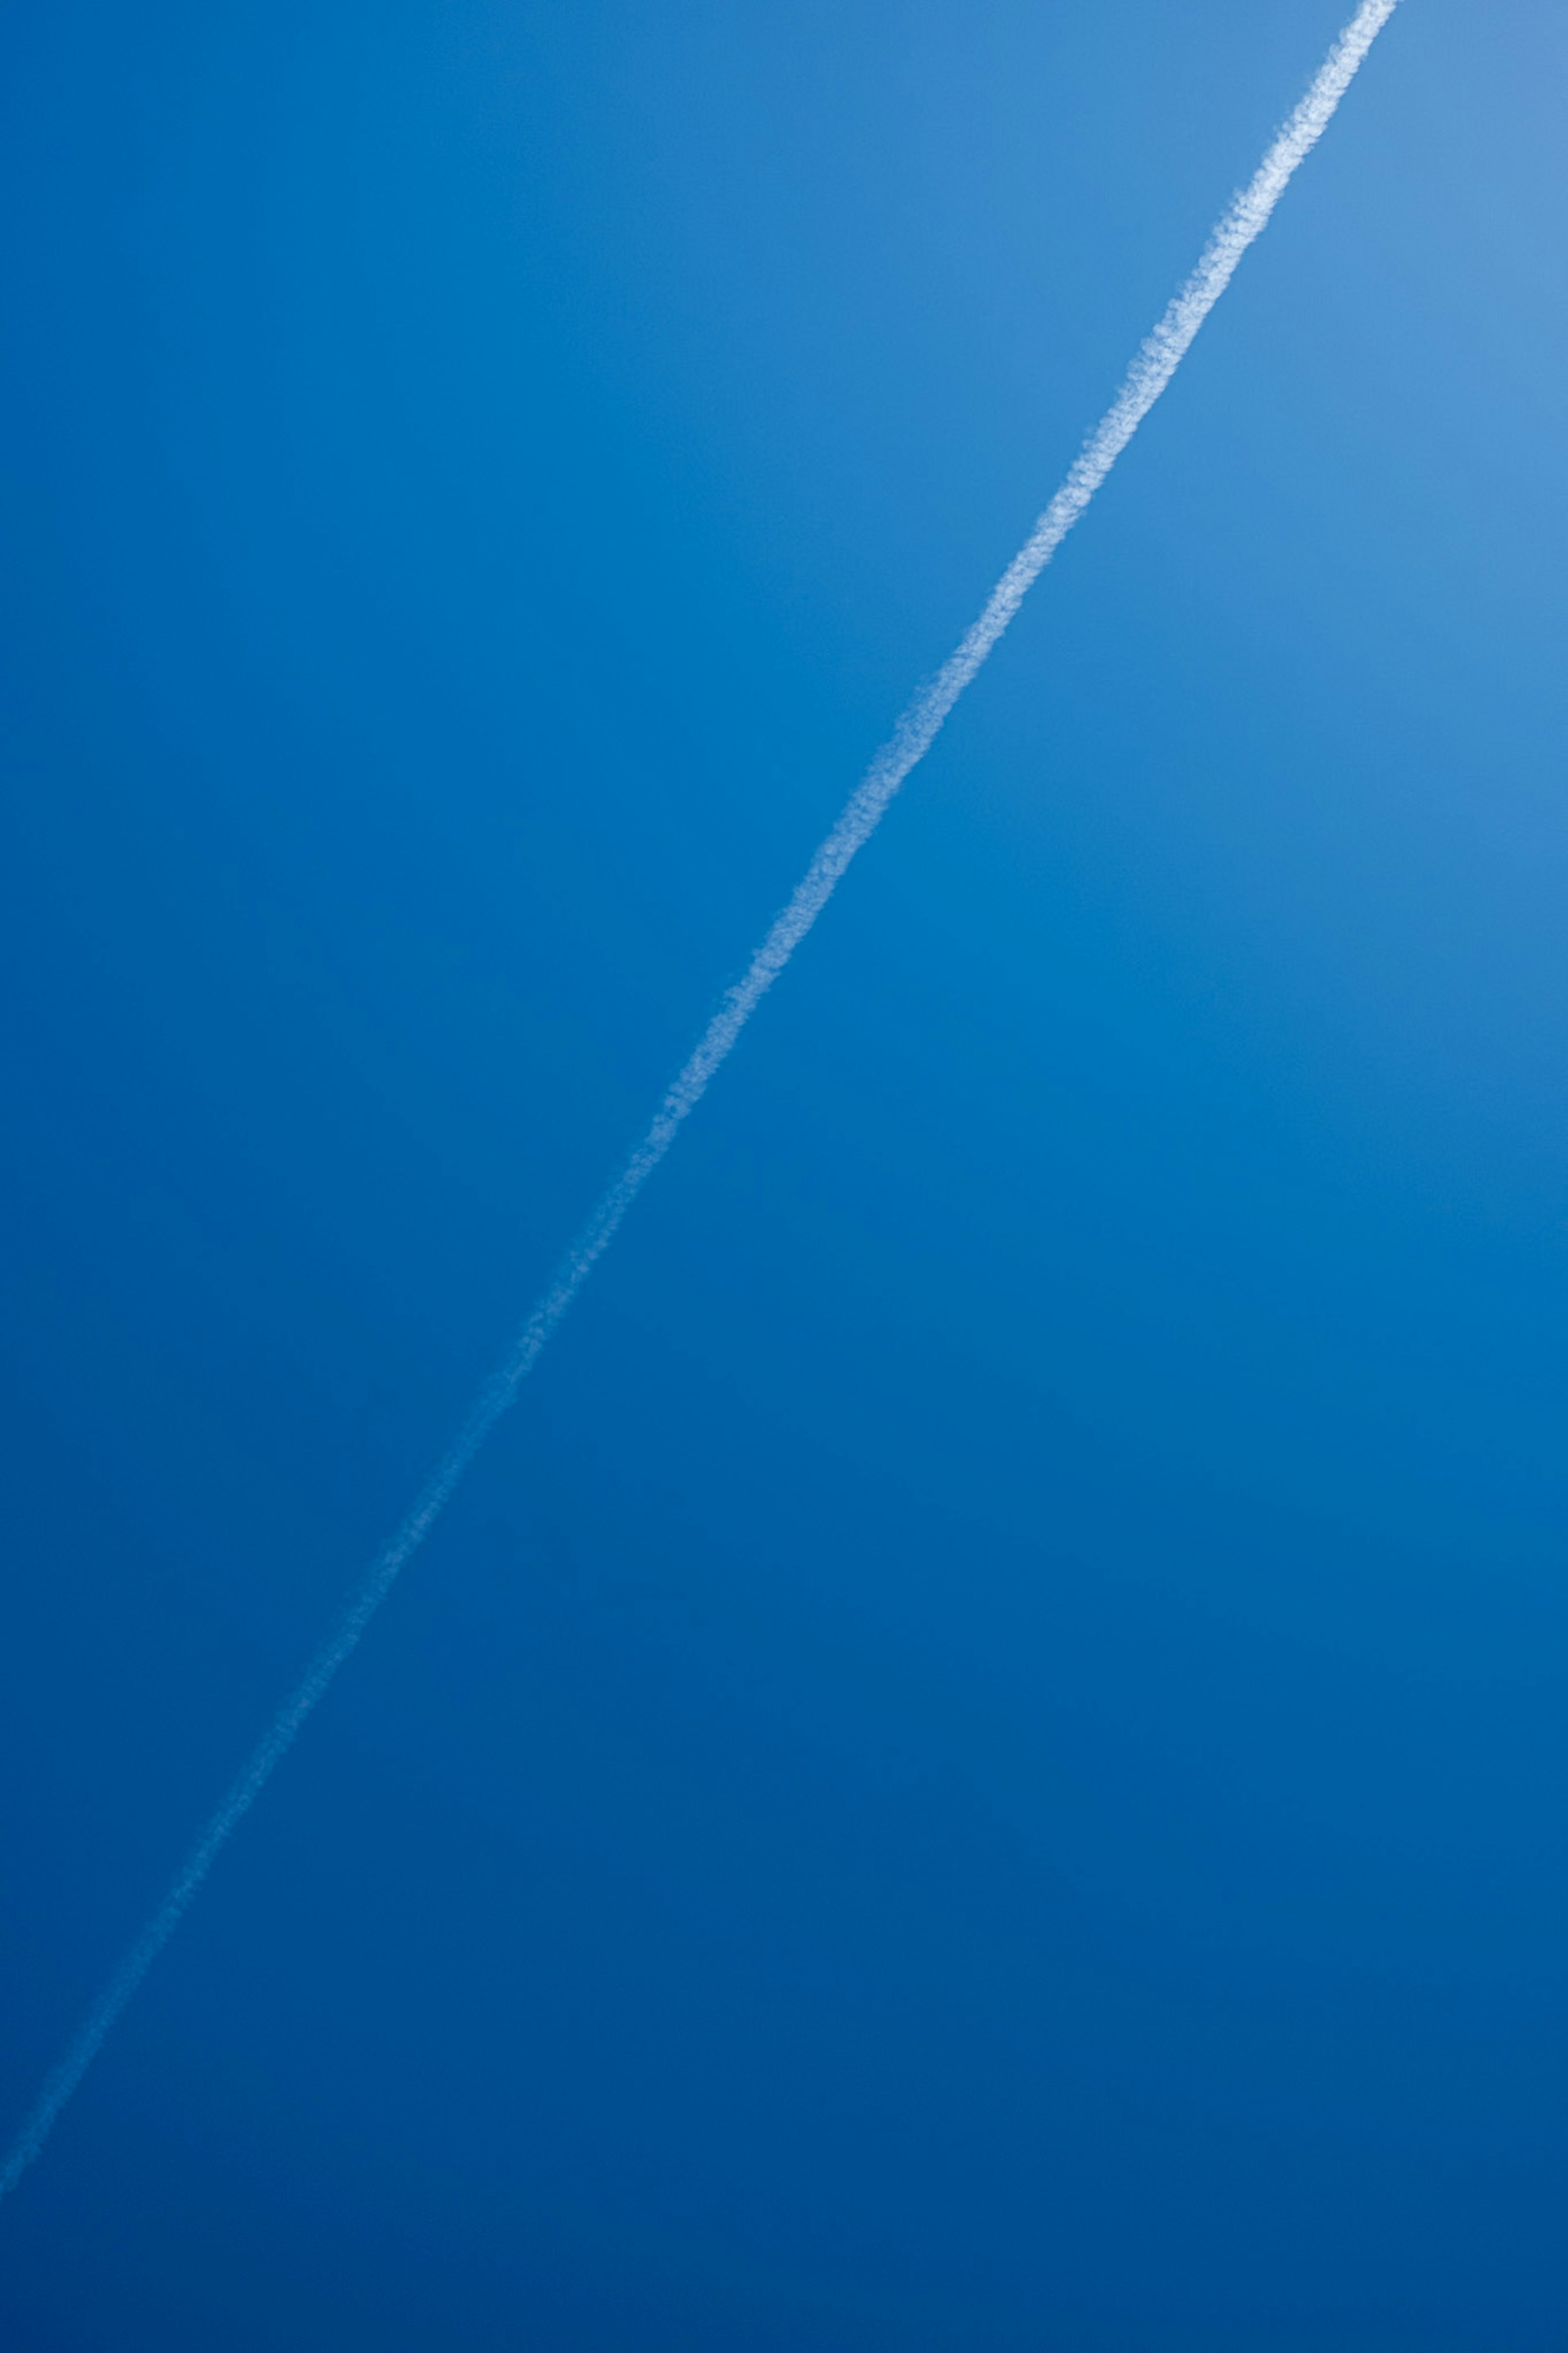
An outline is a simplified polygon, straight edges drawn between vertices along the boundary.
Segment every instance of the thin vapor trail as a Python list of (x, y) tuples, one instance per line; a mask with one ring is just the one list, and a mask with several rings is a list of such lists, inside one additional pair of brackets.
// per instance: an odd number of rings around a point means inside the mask
[(0, 2171), (0, 2199), (10, 2193), (37, 2155), (113, 2026), (189, 1908), (216, 1859), (349, 1656), (525, 1378), (766, 993), (821, 913), (842, 877), (1010, 624), (1029, 588), (1049, 562), (1171, 379), (1247, 249), (1264, 229), (1289, 180), (1322, 133), (1398, 0), (1363, 0), (1253, 176), (1219, 219), (1194, 269), (1141, 347), (1114, 400), (955, 651), (905, 710), (738, 981), (731, 986), (621, 1173), (610, 1186), (448, 1449), (215, 1813), (160, 1905), (90, 2010), (23, 2125)]

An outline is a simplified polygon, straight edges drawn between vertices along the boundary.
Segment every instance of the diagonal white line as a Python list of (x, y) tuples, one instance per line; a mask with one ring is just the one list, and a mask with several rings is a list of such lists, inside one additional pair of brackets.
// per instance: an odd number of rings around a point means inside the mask
[(531, 1369), (642, 1189), (737, 1042), (752, 1014), (821, 913), (849, 865), (1008, 627), (1020, 605), (1167, 385), (1247, 249), (1260, 234), (1293, 174), (1324, 131), (1397, 0), (1363, 0), (1252, 177), (1219, 218), (1196, 267), (1141, 347), (1114, 400), (953, 654), (909, 704), (742, 976), (730, 988), (639, 1142), (528, 1318), (508, 1357), (484, 1388), (461, 1430), (208, 1823), (163, 1901), (126, 1955), (45, 2084), (0, 2168), (0, 2199), (10, 2193), (37, 2156), (118, 2019), (184, 1915), (219, 1854), (290, 1746)]

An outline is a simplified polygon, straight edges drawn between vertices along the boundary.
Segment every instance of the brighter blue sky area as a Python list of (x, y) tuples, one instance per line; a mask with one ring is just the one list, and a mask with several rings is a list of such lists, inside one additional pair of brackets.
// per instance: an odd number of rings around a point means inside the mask
[[(0, 2223), (0, 2341), (16, 2353), (1543, 2353), (1563, 2345), (1568, 2292), (1568, 20), (1549, 0), (1407, 0), (1164, 401), (690, 1124), (511, 1417), (205, 1891)], [(943, 658), (1068, 461), (1231, 191), (1307, 82), (1349, 0), (14, 0), (2, 32), (5, 1572), (0, 1609), (0, 2098), (8, 2132), (916, 682)]]

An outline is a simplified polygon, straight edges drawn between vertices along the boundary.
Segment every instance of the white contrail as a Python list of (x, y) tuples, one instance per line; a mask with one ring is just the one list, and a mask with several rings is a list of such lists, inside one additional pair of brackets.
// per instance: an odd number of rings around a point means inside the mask
[(1113, 402), (955, 652), (906, 709), (739, 980), (731, 987), (619, 1176), (605, 1193), (461, 1430), (205, 1829), (162, 1903), (90, 2010), (25, 2122), (0, 2170), (0, 2199), (11, 2191), (40, 2149), (112, 2027), (179, 1924), (225, 1845), (269, 1778), (525, 1379), (643, 1187), (733, 1048), (752, 1012), (816, 922), (848, 866), (1009, 625), (1027, 591), (1083, 512), (1139, 426), (1166, 387), (1247, 248), (1260, 234), (1289, 182), (1326, 127), (1397, 0), (1363, 0), (1247, 187), (1237, 195), (1211, 235), (1197, 266), (1140, 349)]

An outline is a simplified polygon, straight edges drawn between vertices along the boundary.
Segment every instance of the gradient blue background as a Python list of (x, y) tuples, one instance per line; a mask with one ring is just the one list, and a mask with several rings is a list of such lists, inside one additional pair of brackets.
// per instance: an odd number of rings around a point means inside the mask
[[(1408, 0), (1169, 395), (744, 1042), (421, 1559), (225, 1861), (0, 2223), (0, 2340), (16, 2353), (1455, 2353), (1560, 2348), (1568, 2330), (1568, 23), (1550, 0)], [(15, 0), (0, 39), (6, 1001), (1, 2099), (9, 2129), (917, 681), (938, 662), (1047, 495), (1226, 198), (1306, 82), (1346, 0)]]

